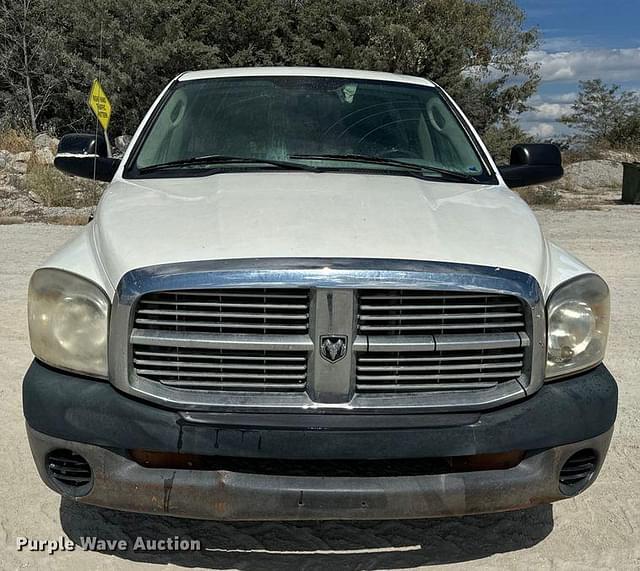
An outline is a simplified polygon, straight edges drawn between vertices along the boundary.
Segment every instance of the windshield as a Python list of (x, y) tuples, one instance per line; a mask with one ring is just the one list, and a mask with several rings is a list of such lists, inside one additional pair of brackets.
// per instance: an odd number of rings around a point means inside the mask
[(334, 171), (402, 171), (404, 162), (410, 167), (433, 168), (427, 175), (448, 180), (457, 180), (444, 175), (459, 173), (476, 182), (489, 176), (460, 121), (436, 88), (384, 81), (313, 77), (241, 77), (178, 82), (165, 99), (142, 140), (133, 153), (128, 172), (131, 176), (184, 176), (187, 171), (190, 176), (221, 170), (285, 168), (295, 166)]

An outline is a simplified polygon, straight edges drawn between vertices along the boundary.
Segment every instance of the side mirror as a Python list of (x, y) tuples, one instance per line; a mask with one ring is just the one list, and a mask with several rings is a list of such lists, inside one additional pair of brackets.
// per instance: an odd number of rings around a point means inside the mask
[(564, 175), (561, 153), (558, 147), (552, 144), (518, 144), (511, 149), (510, 165), (498, 167), (507, 186), (514, 188), (550, 182), (560, 179)]
[(69, 134), (62, 137), (58, 145), (57, 153), (54, 162), (54, 166), (64, 173), (85, 178), (93, 179), (94, 175), (97, 180), (107, 182), (111, 181), (121, 161), (108, 156), (108, 149), (106, 141), (102, 135), (88, 134)]

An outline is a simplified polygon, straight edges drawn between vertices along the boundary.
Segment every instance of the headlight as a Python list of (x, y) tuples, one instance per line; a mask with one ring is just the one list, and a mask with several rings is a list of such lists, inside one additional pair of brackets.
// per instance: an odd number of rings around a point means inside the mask
[(547, 354), (546, 379), (567, 375), (596, 365), (603, 360), (608, 336), (610, 308), (609, 303), (609, 291), (605, 282), (597, 275), (586, 275), (577, 278), (559, 287), (552, 295), (547, 304)]
[(91, 282), (73, 274), (55, 269), (42, 269), (36, 271), (32, 276), (29, 288), (28, 311), (29, 330), (32, 350), (37, 358), (52, 366), (79, 373), (106, 378), (108, 374), (107, 365), (107, 340), (108, 336), (109, 300), (101, 289)]

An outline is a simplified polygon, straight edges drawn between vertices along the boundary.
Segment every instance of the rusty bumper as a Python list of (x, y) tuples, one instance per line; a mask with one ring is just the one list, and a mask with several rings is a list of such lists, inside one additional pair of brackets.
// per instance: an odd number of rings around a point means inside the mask
[[(143, 467), (124, 455), (102, 447), (63, 440), (41, 434), (27, 426), (32, 451), (41, 478), (52, 490), (83, 503), (127, 511), (215, 520), (246, 520), (397, 519), (451, 516), (513, 510), (551, 502), (575, 495), (563, 493), (559, 486), (559, 473), (566, 460), (576, 452), (585, 449), (595, 450), (601, 460), (606, 454), (613, 430), (591, 439), (529, 454), (516, 466), (511, 469), (429, 475), (390, 477), (328, 477), (286, 476), (184, 469), (154, 469)], [(80, 497), (56, 485), (47, 471), (46, 458), (49, 451), (66, 448), (83, 456), (92, 468), (92, 481)], [(602, 460), (597, 470), (576, 493), (585, 489), (596, 479)]]

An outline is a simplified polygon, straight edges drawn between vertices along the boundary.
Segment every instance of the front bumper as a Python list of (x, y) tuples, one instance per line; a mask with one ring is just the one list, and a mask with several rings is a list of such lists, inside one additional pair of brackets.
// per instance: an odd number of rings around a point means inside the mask
[[(107, 383), (71, 376), (34, 363), (24, 379), (23, 402), (32, 452), (42, 480), (53, 490), (86, 503), (130, 511), (219, 520), (318, 519), (390, 519), (458, 515), (517, 509), (558, 500), (583, 491), (595, 480), (605, 457), (613, 430), (617, 405), (617, 385), (604, 366), (570, 379), (546, 385), (534, 396), (500, 409), (478, 413), (403, 415), (315, 414), (230, 414), (182, 413), (157, 407), (124, 396)], [(525, 450), (523, 461), (509, 469), (386, 476), (321, 476), (250, 473), (244, 471), (147, 468), (130, 459), (130, 449), (241, 458), (317, 460), (328, 459), (384, 459), (401, 464), (403, 459), (463, 456)], [(92, 468), (92, 482), (81, 494), (60, 486), (48, 475), (46, 455), (56, 449), (70, 450), (83, 456)], [(595, 452), (597, 467), (583, 484), (570, 491), (559, 486), (559, 472), (569, 457), (585, 448)]]

